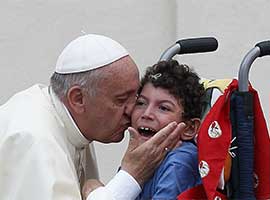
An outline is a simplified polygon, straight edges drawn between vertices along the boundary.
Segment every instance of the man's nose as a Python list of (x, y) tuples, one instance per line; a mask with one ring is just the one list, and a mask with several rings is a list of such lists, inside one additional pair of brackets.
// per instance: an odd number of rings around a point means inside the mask
[(135, 105), (136, 101), (136, 100), (135, 96), (134, 98), (130, 99), (127, 103), (125, 107), (125, 114), (130, 117), (131, 117), (131, 114)]

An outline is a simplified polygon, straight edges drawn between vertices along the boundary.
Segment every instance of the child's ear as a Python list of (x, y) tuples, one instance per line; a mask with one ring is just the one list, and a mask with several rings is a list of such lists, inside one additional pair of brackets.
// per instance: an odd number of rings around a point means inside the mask
[(202, 121), (198, 118), (192, 118), (190, 121), (186, 122), (186, 126), (187, 125), (184, 131), (181, 136), (181, 140), (189, 140), (193, 139), (198, 132), (201, 122)]

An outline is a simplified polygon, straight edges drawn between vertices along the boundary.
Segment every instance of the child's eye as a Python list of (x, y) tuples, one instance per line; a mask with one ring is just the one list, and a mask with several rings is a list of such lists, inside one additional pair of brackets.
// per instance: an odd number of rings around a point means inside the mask
[(142, 101), (137, 100), (136, 103), (136, 105), (140, 106), (146, 104)]
[(160, 106), (159, 109), (163, 111), (171, 111), (171, 109), (166, 106)]
[(137, 99), (136, 103), (134, 104), (137, 106), (141, 106), (146, 105), (146, 102), (145, 101), (141, 99)]

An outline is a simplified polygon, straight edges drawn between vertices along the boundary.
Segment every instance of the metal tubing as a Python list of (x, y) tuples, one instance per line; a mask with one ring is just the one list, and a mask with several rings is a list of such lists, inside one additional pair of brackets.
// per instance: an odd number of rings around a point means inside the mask
[(255, 47), (249, 51), (244, 58), (241, 63), (238, 75), (239, 87), (239, 91), (242, 92), (246, 92), (248, 91), (249, 77), (249, 71), (252, 64), (256, 58), (260, 56), (260, 49), (259, 47)]
[(166, 50), (161, 56), (159, 60), (160, 61), (167, 61), (171, 59), (172, 59), (172, 57), (179, 53), (181, 48), (179, 44), (178, 45), (177, 43), (173, 45)]

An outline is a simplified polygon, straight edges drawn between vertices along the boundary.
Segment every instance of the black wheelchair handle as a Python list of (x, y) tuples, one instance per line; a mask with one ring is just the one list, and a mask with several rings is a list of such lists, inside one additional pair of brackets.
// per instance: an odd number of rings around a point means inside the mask
[(176, 55), (178, 54), (197, 53), (201, 53), (215, 51), (218, 47), (218, 41), (213, 37), (202, 37), (200, 38), (192, 38), (179, 40), (174, 44), (173, 45), (163, 52), (159, 60), (160, 61), (164, 60), (167, 61), (171, 59)]
[(193, 38), (180, 40), (176, 42), (176, 43), (180, 45), (180, 50), (178, 53), (178, 54), (197, 53), (208, 52), (215, 51), (218, 47), (218, 41), (213, 37), (202, 37), (200, 38)]
[(270, 40), (266, 41), (263, 41), (256, 44), (255, 46), (260, 48), (260, 53), (259, 57), (264, 57), (262, 56), (270, 55)]

